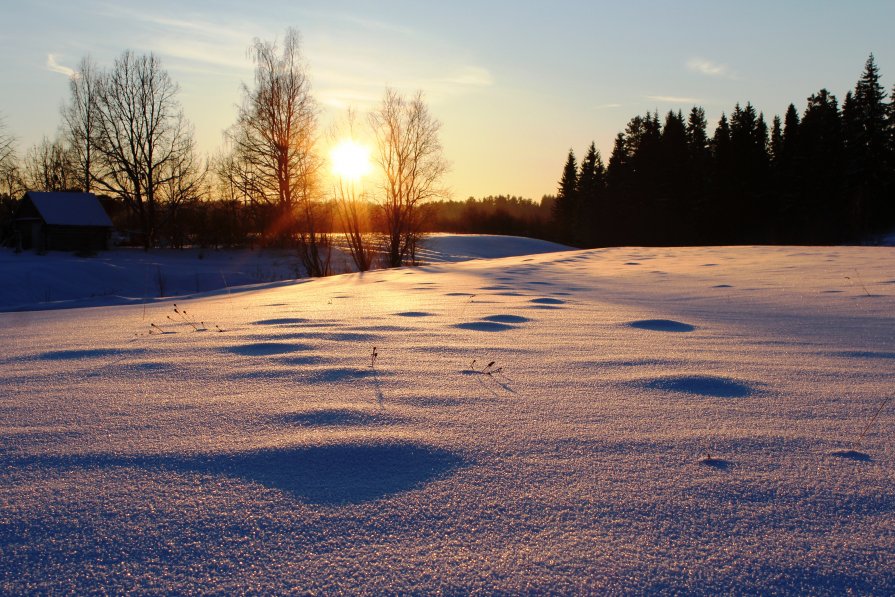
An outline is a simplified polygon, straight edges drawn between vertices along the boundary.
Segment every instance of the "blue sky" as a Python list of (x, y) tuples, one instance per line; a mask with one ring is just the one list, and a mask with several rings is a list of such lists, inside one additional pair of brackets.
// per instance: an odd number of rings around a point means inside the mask
[(870, 52), (874, 52), (888, 92), (895, 81), (895, 2), (870, 0), (859, 2), (604, 2), (590, 1), (527, 2), (295, 1), (277, 0), (253, 6), (243, 1), (0, 0), (5, 27), (0, 30), (0, 69), (6, 82), (0, 94), (0, 112), (19, 141), (20, 152), (58, 129), (60, 104), (68, 97), (66, 72), (87, 54), (107, 66), (125, 49), (157, 53), (181, 89), (180, 99), (204, 152), (214, 152), (221, 145), (222, 131), (233, 122), (242, 82), (251, 83), (252, 67), (246, 51), (253, 38), (279, 39), (288, 25), (300, 30), (323, 127), (342, 117), (349, 104), (361, 113), (377, 103), (387, 85), (407, 91), (424, 90), (434, 114), (443, 122), (442, 139), (452, 168), (448, 181), (455, 198), (504, 193), (536, 198), (554, 191), (569, 147), (580, 155), (593, 139), (607, 161), (614, 136), (632, 116), (648, 111), (687, 110), (695, 103), (706, 107), (711, 126), (737, 102), (750, 101), (769, 118), (784, 111), (791, 101), (802, 111), (806, 97), (824, 86), (840, 98), (854, 85)]

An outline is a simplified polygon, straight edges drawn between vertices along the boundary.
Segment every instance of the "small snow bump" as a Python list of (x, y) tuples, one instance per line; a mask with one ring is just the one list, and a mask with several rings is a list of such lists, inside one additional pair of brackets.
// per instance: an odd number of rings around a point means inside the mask
[(478, 321), (456, 324), (452, 326), (459, 329), (486, 332), (500, 332), (515, 329), (517, 328), (515, 326), (493, 321)]
[(693, 325), (673, 320), (663, 319), (648, 319), (633, 321), (626, 324), (629, 327), (651, 331), (672, 332), (690, 332), (696, 329)]
[(692, 394), (701, 396), (727, 398), (739, 398), (748, 397), (756, 393), (756, 389), (743, 382), (722, 377), (693, 375), (694, 376), (675, 376), (652, 379), (641, 382), (643, 386), (651, 389), (686, 394)]
[(540, 305), (561, 305), (566, 303), (566, 301), (561, 299), (547, 297), (538, 298), (532, 299), (529, 302)]

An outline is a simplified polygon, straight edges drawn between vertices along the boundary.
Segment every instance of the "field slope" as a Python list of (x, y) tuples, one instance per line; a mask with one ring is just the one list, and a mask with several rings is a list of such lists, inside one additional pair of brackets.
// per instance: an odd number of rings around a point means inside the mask
[(895, 589), (895, 405), (888, 403), (861, 439), (860, 435), (892, 390), (895, 354), (895, 253), (887, 248), (627, 248), (539, 254), (346, 275), (252, 291), (141, 305), (0, 314), (4, 350), (0, 358), (0, 593), (165, 591), (378, 593), (387, 592), (627, 592), (894, 593)]

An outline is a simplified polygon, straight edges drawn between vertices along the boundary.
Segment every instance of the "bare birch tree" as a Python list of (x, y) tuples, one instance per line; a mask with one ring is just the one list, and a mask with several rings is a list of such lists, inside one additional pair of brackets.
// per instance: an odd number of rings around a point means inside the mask
[[(0, 200), (5, 200), (0, 212), (9, 212), (0, 214), (11, 218), (13, 202), (21, 197), (25, 190), (20, 170), (18, 166), (16, 152), (16, 137), (8, 131), (2, 115), (0, 115)], [(4, 232), (0, 230), (0, 237)]]
[(71, 151), (60, 137), (54, 140), (44, 137), (40, 143), (31, 147), (25, 154), (23, 166), (25, 182), (30, 190), (41, 191), (65, 191), (77, 188), (81, 182), (78, 175), (78, 169)]
[(375, 136), (376, 162), (383, 172), (383, 179), (379, 191), (379, 225), (386, 238), (385, 253), (388, 267), (397, 267), (414, 260), (416, 245), (421, 233), (421, 206), (425, 201), (445, 195), (445, 191), (439, 184), (448, 167), (439, 138), (440, 122), (431, 115), (420, 91), (409, 100), (392, 89), (387, 89), (380, 107), (370, 115), (370, 123)]
[(356, 182), (339, 179), (334, 192), (341, 226), (350, 255), (357, 269), (362, 272), (370, 270), (377, 255), (376, 249), (367, 239), (366, 235), (370, 228), (370, 220), (369, 205), (364, 192), (359, 192)]
[(178, 88), (153, 54), (138, 56), (127, 50), (115, 62), (112, 70), (102, 75), (98, 88), (96, 132), (97, 174), (94, 178), (98, 188), (118, 196), (139, 219), (145, 249), (156, 245), (159, 219), (159, 190), (172, 181), (184, 176), (183, 166), (194, 151), (193, 131), (185, 119), (176, 96)]
[(319, 200), (318, 177), (321, 163), (316, 150), (317, 108), (310, 91), (310, 84), (301, 52), (299, 33), (290, 28), (281, 44), (256, 39), (249, 51), (255, 64), (254, 87), (243, 86), (243, 101), (238, 113), (237, 121), (228, 134), (235, 155), (232, 163), (238, 166), (235, 172), (245, 190), (252, 193), (253, 200), (273, 205), (275, 216), (267, 233), (280, 244), (298, 240), (300, 256), (309, 275), (318, 276), (327, 274), (328, 260), (325, 255), (328, 238), (322, 231), (320, 219), (323, 215)]
[(15, 138), (12, 134), (8, 132), (4, 118), (0, 114), (0, 168), (10, 167), (14, 161), (15, 157)]
[(98, 105), (100, 81), (100, 73), (98, 67), (88, 55), (81, 60), (75, 73), (71, 76), (69, 85), (70, 89), (69, 103), (63, 106), (62, 113), (66, 137), (69, 144), (76, 157), (81, 174), (81, 187), (84, 192), (91, 192), (93, 185), (95, 165), (97, 151)]
[[(370, 207), (367, 194), (363, 189), (362, 174), (355, 178), (345, 177), (339, 172), (331, 192), (340, 227), (353, 262), (358, 271), (363, 272), (371, 269), (377, 255), (375, 244), (370, 241), (371, 224), (370, 219)], [(329, 134), (331, 142), (336, 143), (347, 138), (354, 145), (356, 114), (350, 107), (343, 124), (333, 127)]]

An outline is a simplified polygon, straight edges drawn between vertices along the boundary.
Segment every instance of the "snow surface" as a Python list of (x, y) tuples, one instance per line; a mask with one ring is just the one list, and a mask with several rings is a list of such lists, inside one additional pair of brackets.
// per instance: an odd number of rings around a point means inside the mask
[[(304, 275), (296, 252), (267, 250), (158, 249), (146, 252), (141, 249), (119, 249), (99, 252), (96, 256), (83, 257), (70, 253), (56, 252), (40, 255), (30, 251), (17, 254), (10, 249), (0, 248), (0, 269), (5, 279), (15, 282), (0, 285), (0, 311), (13, 311), (130, 304), (220, 290), (233, 291), (238, 287), (294, 280)], [(510, 236), (437, 234), (425, 237), (416, 257), (423, 262), (453, 262), (486, 257), (505, 257), (565, 250), (570, 248), (546, 241)], [(333, 270), (340, 273), (355, 271), (347, 256), (336, 249), (332, 261)]]
[(895, 450), (892, 439), (895, 405), (888, 402), (862, 442), (859, 435), (891, 392), (895, 360), (895, 252), (890, 248), (628, 248), (552, 253), (345, 275), (264, 289), (141, 305), (0, 314), (4, 351), (0, 359), (0, 593), (172, 592), (459, 593), (891, 593), (895, 592)]

